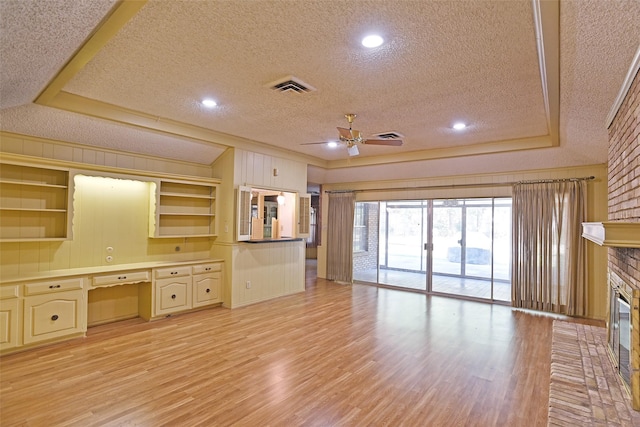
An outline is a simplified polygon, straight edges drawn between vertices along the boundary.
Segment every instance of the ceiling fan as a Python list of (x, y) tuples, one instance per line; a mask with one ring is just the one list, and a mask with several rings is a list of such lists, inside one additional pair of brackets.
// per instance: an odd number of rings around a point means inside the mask
[[(361, 144), (366, 145), (401, 146), (404, 142), (399, 139), (364, 139), (360, 131), (352, 129), (352, 124), (357, 114), (344, 114), (349, 124), (349, 129), (337, 127), (340, 141), (346, 144), (348, 153), (351, 156), (355, 156), (359, 154), (359, 151), (357, 145)], [(328, 142), (320, 142), (316, 143), (312, 143), (302, 144), (302, 145), (325, 144)]]

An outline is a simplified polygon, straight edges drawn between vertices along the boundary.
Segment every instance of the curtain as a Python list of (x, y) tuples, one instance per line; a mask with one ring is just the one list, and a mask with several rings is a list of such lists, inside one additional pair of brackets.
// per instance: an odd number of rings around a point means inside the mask
[(355, 205), (355, 193), (351, 192), (343, 193), (329, 193), (328, 218), (327, 243), (327, 278), (337, 282), (351, 284), (352, 280), (353, 252), (353, 229)]
[(513, 237), (512, 306), (576, 316), (585, 316), (587, 307), (587, 279), (585, 241), (581, 236), (581, 225), (586, 219), (586, 182), (584, 180), (570, 181), (534, 183), (520, 183), (513, 186)]

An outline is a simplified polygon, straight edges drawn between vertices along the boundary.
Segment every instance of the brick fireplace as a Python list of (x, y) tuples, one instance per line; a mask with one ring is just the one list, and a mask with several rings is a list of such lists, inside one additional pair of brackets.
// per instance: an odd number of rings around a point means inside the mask
[[(620, 223), (629, 229), (622, 238), (630, 238), (628, 244), (613, 244), (608, 251), (609, 286), (621, 288), (629, 301), (631, 312), (631, 364), (630, 369), (632, 402), (634, 410), (640, 410), (640, 316), (637, 309), (640, 304), (640, 245), (635, 236), (640, 228), (640, 72), (640, 49), (635, 57), (624, 85), (609, 117), (608, 184), (608, 222), (613, 224)], [(608, 324), (608, 334), (613, 333), (610, 320)]]

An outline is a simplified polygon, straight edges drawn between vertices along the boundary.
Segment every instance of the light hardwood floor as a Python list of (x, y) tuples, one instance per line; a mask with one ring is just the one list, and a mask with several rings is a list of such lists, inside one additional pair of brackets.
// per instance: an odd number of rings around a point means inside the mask
[(147, 323), (137, 319), (90, 328), (87, 337), (0, 358), (0, 425), (55, 426), (59, 425), (216, 426), (542, 426), (547, 424), (547, 416), (552, 318), (516, 311), (504, 306), (444, 298), (361, 285), (343, 286), (309, 276), (306, 292), (234, 310), (216, 308)]

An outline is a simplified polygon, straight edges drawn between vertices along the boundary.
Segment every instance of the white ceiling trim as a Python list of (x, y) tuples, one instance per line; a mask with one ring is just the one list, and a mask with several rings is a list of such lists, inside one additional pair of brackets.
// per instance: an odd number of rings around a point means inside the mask
[(532, 0), (537, 45), (544, 103), (547, 117), (547, 126), (553, 146), (560, 145), (558, 136), (559, 130), (560, 98), (560, 21), (559, 0), (546, 1)]
[(609, 128), (618, 112), (631, 86), (636, 75), (640, 70), (640, 46), (639, 46), (631, 65), (620, 90), (608, 115), (606, 121), (606, 127)]

